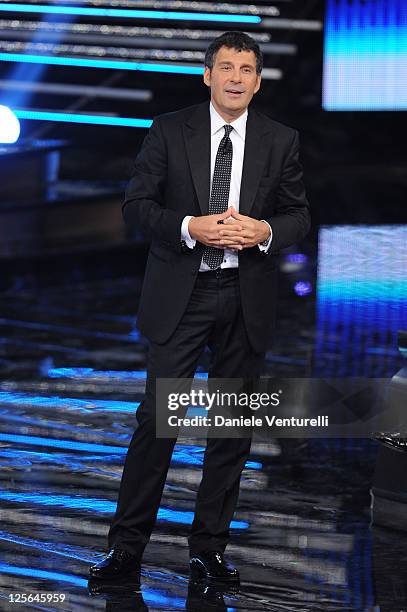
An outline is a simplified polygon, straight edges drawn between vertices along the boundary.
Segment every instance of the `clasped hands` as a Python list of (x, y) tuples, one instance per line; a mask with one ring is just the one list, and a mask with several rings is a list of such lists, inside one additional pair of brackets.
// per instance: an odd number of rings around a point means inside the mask
[[(224, 213), (207, 215), (198, 217), (194, 217), (189, 221), (188, 228), (189, 233), (192, 238), (206, 245), (223, 249), (228, 248), (236, 251), (255, 246), (269, 238), (270, 234), (269, 226), (265, 223), (251, 217), (239, 214), (232, 205)], [(224, 221), (220, 225), (218, 221)]]

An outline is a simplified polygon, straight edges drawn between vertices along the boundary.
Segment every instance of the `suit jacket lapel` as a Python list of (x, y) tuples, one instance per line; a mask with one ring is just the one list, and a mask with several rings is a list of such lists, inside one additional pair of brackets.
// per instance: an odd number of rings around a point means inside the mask
[(254, 110), (249, 107), (246, 127), (245, 146), (240, 193), (239, 210), (240, 213), (248, 216), (253, 205), (264, 166), (266, 160), (267, 152), (270, 148), (270, 136), (265, 136), (271, 129)]
[(197, 106), (195, 112), (191, 116), (183, 125), (183, 130), (186, 148), (192, 177), (201, 210), (203, 215), (207, 215), (209, 208), (210, 176), (210, 122), (209, 101)]

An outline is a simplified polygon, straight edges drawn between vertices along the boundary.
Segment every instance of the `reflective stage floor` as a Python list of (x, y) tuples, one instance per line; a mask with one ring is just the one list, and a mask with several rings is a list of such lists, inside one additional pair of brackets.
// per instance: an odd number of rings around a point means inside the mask
[[(16, 280), (4, 288), (0, 296), (1, 310), (0, 458), (1, 466), (0, 509), (0, 610), (207, 610), (295, 612), (402, 612), (407, 610), (407, 534), (370, 526), (370, 487), (378, 444), (368, 439), (277, 439), (266, 445), (255, 441), (243, 476), (238, 509), (235, 515), (227, 557), (240, 568), (242, 583), (238, 592), (189, 583), (187, 537), (200, 477), (205, 440), (183, 440), (176, 445), (154, 534), (145, 552), (140, 590), (135, 584), (122, 584), (104, 594), (88, 582), (88, 567), (106, 551), (106, 534), (114, 509), (127, 445), (136, 426), (135, 411), (143, 393), (147, 344), (134, 327), (140, 283), (139, 277), (112, 275), (107, 279), (72, 278), (55, 286), (37, 286), (33, 279)], [(307, 254), (293, 253), (282, 261), (280, 282), (281, 302), (276, 344), (267, 356), (266, 374), (299, 377), (322, 373), (326, 367), (331, 375), (391, 376), (402, 366), (392, 327), (371, 335), (371, 312), (366, 327), (344, 328), (343, 322), (331, 320), (319, 300), (315, 258), (311, 249)], [(208, 359), (204, 354), (200, 368), (204, 373)]]

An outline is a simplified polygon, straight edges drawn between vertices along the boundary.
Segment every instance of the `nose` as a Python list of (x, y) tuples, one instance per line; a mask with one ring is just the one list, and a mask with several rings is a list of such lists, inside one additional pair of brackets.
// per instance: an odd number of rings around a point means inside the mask
[(237, 68), (236, 67), (233, 71), (232, 76), (231, 74), (231, 79), (234, 83), (242, 81), (241, 80), (240, 70)]

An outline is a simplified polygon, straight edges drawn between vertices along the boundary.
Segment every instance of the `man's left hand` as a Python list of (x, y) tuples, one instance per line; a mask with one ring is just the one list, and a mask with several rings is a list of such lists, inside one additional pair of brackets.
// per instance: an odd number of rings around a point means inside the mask
[[(240, 214), (232, 207), (231, 216), (226, 219), (220, 232), (221, 239), (220, 246), (238, 250), (253, 247), (268, 239), (270, 235), (270, 230), (267, 224), (263, 222), (248, 216)], [(238, 226), (242, 229), (237, 229), (234, 225), (238, 221)]]

